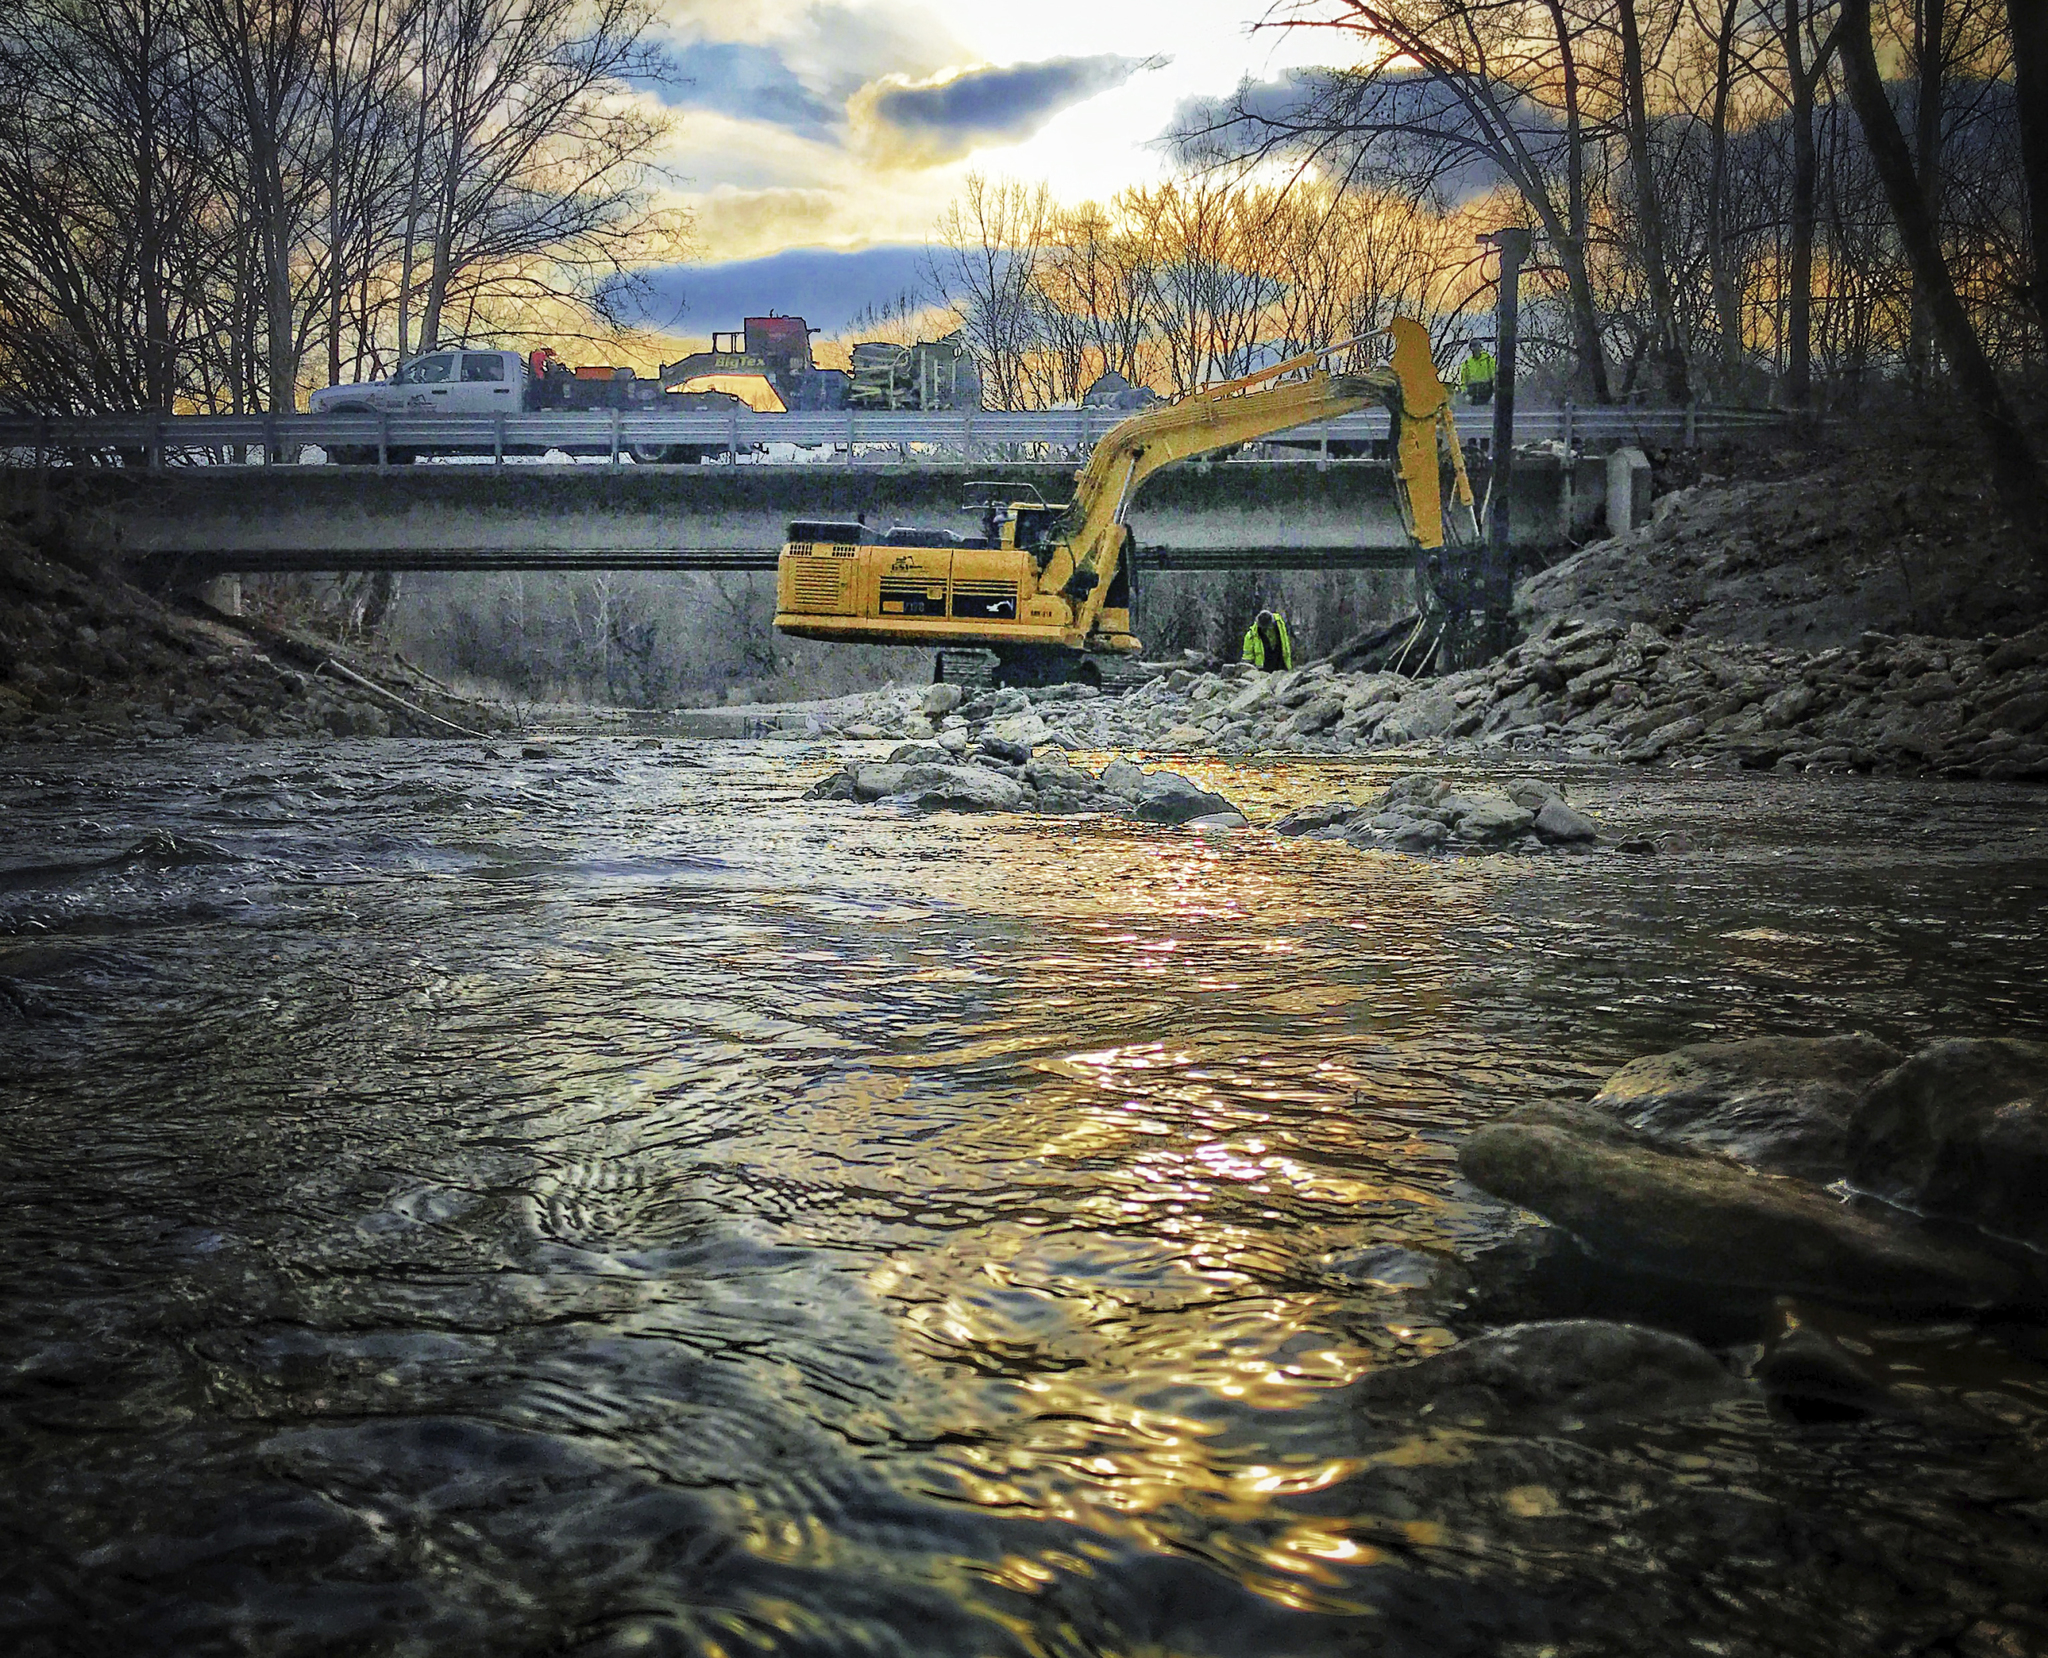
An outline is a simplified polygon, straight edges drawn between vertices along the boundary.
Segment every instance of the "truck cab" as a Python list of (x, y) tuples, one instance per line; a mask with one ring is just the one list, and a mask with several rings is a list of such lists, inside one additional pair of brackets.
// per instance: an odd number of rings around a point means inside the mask
[(525, 413), (528, 375), (520, 352), (447, 348), (406, 360), (390, 379), (327, 387), (313, 391), (308, 398), (308, 413), (321, 414), (392, 412), (468, 414)]

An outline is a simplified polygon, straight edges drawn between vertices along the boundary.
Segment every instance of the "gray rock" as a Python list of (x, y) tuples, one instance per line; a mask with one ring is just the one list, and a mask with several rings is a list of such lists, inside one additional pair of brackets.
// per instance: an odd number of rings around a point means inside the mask
[(1564, 800), (1561, 791), (1538, 780), (1525, 778), (1511, 781), (1506, 786), (1504, 792), (1513, 803), (1527, 811), (1539, 814), (1548, 802)]
[(995, 760), (1014, 765), (1026, 761), (1031, 757), (1033, 750), (1031, 746), (985, 732), (977, 740), (977, 747), (981, 753)]
[(1846, 1131), (1850, 1176), (1858, 1186), (1929, 1214), (1967, 1221), (1993, 1233), (2048, 1248), (2048, 1044), (2006, 1038), (1945, 1041), (1917, 1054), (1878, 1080), (1855, 1110)]
[(1756, 1167), (1826, 1183), (1842, 1176), (1847, 1164), (1846, 1136), (1850, 1118), (1868, 1085), (1903, 1058), (1895, 1049), (1865, 1033), (1817, 1039), (1773, 1037), (1694, 1045), (1632, 1061), (1611, 1076), (1592, 1102), (1593, 1107), (1650, 1136), (1712, 1149)]
[(1184, 824), (1194, 819), (1237, 810), (1224, 796), (1202, 788), (1191, 780), (1170, 772), (1146, 773), (1135, 803), (1135, 815), (1143, 821), (1171, 824)]
[(1183, 827), (1202, 829), (1233, 830), (1248, 827), (1248, 821), (1241, 812), (1232, 809), (1186, 820)]
[(1015, 810), (1025, 801), (1026, 791), (1023, 783), (982, 766), (915, 767), (913, 774), (905, 778), (901, 789), (887, 798), (893, 803), (909, 805), (928, 810), (1001, 811)]
[(921, 711), (928, 717), (936, 719), (957, 708), (965, 699), (964, 689), (958, 684), (940, 682), (928, 686), (922, 694), (920, 702)]
[(1568, 1230), (1588, 1251), (1636, 1270), (1712, 1285), (1815, 1296), (1835, 1303), (1903, 1312), (2013, 1304), (2027, 1287), (2011, 1267), (1982, 1252), (1929, 1239), (1865, 1216), (1801, 1182), (1759, 1174), (1717, 1157), (1680, 1155), (1578, 1132), (1556, 1121), (1510, 1118), (1472, 1134), (1460, 1148), (1460, 1170), (1479, 1188), (1541, 1214)]
[(1404, 699), (1379, 726), (1378, 735), (1381, 741), (1390, 744), (1404, 744), (1442, 735), (1458, 722), (1460, 711), (1452, 697), (1436, 691), (1430, 691)]
[(1482, 795), (1468, 802), (1462, 810), (1454, 810), (1453, 825), (1458, 838), (1467, 842), (1488, 844), (1509, 841), (1518, 836), (1534, 822), (1534, 814), (1518, 806), (1504, 795)]
[(1865, 1416), (1886, 1410), (1893, 1404), (1886, 1384), (1856, 1357), (1823, 1332), (1810, 1326), (1795, 1326), (1768, 1345), (1758, 1363), (1755, 1375), (1767, 1396), (1781, 1411), (1800, 1421), (1833, 1420)]
[(903, 789), (910, 766), (898, 763), (869, 763), (853, 767), (854, 793), (856, 798), (872, 801), (896, 794)]
[(1027, 759), (1034, 748), (1050, 739), (1052, 731), (1044, 719), (1034, 712), (1027, 710), (993, 721), (978, 734), (982, 746), (993, 748), (997, 743), (1010, 750), (1022, 750), (1011, 757), (1021, 760)]
[(888, 763), (898, 765), (931, 764), (949, 764), (953, 757), (947, 750), (938, 744), (927, 742), (905, 742), (892, 751), (888, 757)]
[(1389, 783), (1377, 802), (1380, 809), (1433, 806), (1449, 797), (1453, 791), (1448, 783), (1433, 774), (1417, 772), (1399, 775)]
[(1274, 825), (1274, 834), (1289, 837), (1306, 835), (1343, 822), (1359, 813), (1361, 808), (1350, 802), (1337, 801), (1299, 808), (1285, 816)]
[(1435, 819), (1412, 819), (1387, 831), (1388, 842), (1397, 850), (1409, 853), (1423, 853), (1435, 850), (1450, 839), (1450, 829)]
[(1134, 804), (1142, 793), (1147, 775), (1142, 768), (1127, 760), (1117, 759), (1109, 762), (1104, 768), (1098, 780), (1102, 787)]
[(1568, 805), (1560, 798), (1553, 798), (1543, 803), (1535, 812), (1533, 826), (1537, 834), (1545, 841), (1556, 844), (1582, 844), (1599, 839), (1599, 831), (1594, 823)]
[(1636, 1325), (1587, 1318), (1516, 1325), (1481, 1335), (1416, 1363), (1372, 1373), (1353, 1386), (1352, 1395), (1366, 1410), (1414, 1409), (1440, 1422), (1492, 1428), (1647, 1418), (1710, 1405), (1740, 1393), (1742, 1385), (1703, 1347), (1684, 1336)]
[(1305, 735), (1319, 732), (1336, 723), (1344, 715), (1346, 707), (1345, 698), (1340, 692), (1326, 692), (1303, 703), (1278, 729), (1279, 736)]
[(1054, 752), (1032, 758), (1024, 766), (1023, 779), (1030, 787), (1039, 790), (1055, 790), (1078, 794), (1093, 793), (1098, 789), (1097, 778), (1067, 761), (1063, 752)]

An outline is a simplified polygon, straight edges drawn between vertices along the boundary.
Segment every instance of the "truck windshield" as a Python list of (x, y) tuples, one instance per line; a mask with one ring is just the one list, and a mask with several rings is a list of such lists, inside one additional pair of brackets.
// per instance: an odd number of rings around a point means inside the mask
[(450, 378), (454, 361), (453, 353), (443, 353), (416, 360), (403, 366), (395, 378), (395, 383), (408, 385), (446, 382)]

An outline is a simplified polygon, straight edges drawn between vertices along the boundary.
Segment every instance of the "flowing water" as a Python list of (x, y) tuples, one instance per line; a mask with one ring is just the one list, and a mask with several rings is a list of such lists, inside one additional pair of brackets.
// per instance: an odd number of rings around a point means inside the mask
[[(0, 755), (0, 1651), (39, 1653), (1263, 1654), (2024, 1652), (2048, 1559), (2048, 1444), (2024, 1380), (2007, 1388), (2009, 1431), (1972, 1438), (1897, 1420), (1798, 1428), (1746, 1400), (1638, 1426), (1488, 1436), (1375, 1417), (1349, 1385), (1470, 1333), (1413, 1294), (1413, 1263), (1498, 1244), (1517, 1218), (1456, 1179), (1460, 1134), (1526, 1100), (1583, 1098), (1615, 1064), (1689, 1039), (1866, 1028), (1904, 1044), (1956, 1033), (2048, 1036), (2048, 819), (2039, 794), (2008, 788), (1577, 771), (1572, 793), (1615, 833), (1684, 831), (1689, 849), (1420, 862), (1326, 845), (1085, 821), (916, 817), (799, 799), (829, 758), (784, 747), (569, 738), (548, 758), (501, 744), (260, 745)], [(1393, 760), (1368, 765), (1191, 766), (1265, 821), (1288, 805), (1377, 788)], [(1331, 1267), (1384, 1244), (1417, 1252), (1361, 1274)]]

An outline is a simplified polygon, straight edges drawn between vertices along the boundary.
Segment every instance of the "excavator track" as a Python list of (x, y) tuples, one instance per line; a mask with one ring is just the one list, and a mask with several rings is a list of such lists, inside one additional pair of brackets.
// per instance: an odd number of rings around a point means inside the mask
[(1066, 684), (1094, 684), (1106, 692), (1124, 691), (1155, 677), (1158, 669), (1133, 656), (1088, 652), (1028, 652), (1006, 657), (992, 650), (948, 649), (938, 652), (933, 681), (960, 685), (967, 693), (1008, 687), (1029, 688)]

